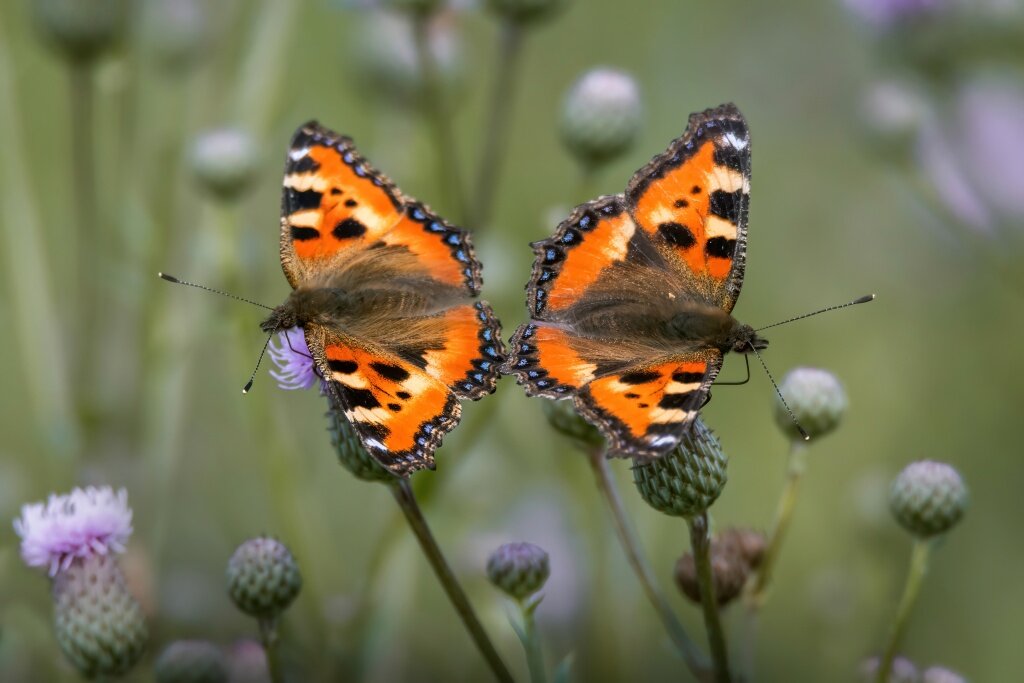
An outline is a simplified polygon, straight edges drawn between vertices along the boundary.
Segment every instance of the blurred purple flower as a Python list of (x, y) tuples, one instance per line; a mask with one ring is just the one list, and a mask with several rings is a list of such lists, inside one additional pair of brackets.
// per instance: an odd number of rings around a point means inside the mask
[(122, 488), (115, 494), (110, 486), (98, 487), (76, 488), (66, 495), (51, 494), (48, 501), (24, 505), (20, 517), (14, 520), (14, 530), (21, 538), (21, 555), (26, 564), (33, 567), (47, 567), (51, 577), (70, 566), (74, 559), (123, 552), (132, 531), (132, 512), (127, 503), (127, 492)]
[(918, 161), (921, 171), (934, 188), (937, 201), (942, 203), (954, 219), (979, 233), (990, 235), (994, 233), (994, 221), (991, 213), (965, 174), (961, 156), (957, 152), (936, 121), (930, 121), (922, 127), (918, 147)]
[(948, 0), (843, 0), (848, 9), (866, 23), (880, 29), (888, 29), (896, 25), (912, 22), (938, 13), (948, 6)]
[(301, 328), (295, 327), (281, 331), (278, 336), (279, 344), (271, 343), (268, 350), (272, 360), (278, 367), (277, 371), (271, 369), (270, 374), (277, 382), (280, 388), (288, 390), (307, 389), (313, 387), (319, 380), (313, 359), (306, 342), (304, 332)]

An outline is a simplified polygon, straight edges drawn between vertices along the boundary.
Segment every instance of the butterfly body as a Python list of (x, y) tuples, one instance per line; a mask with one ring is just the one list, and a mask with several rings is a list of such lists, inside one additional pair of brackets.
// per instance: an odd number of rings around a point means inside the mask
[(397, 476), (433, 466), (433, 452), (460, 419), (460, 399), (476, 399), (493, 392), (504, 353), (499, 324), (487, 303), (476, 299), (481, 286), (480, 268), (467, 233), (445, 222), (425, 206), (403, 195), (389, 180), (366, 163), (350, 140), (311, 122), (296, 130), (286, 161), (281, 226), (281, 263), (293, 291), (260, 325), (265, 332), (300, 326), (334, 409), (346, 417), (368, 452)]
[(750, 171), (749, 133), (744, 118), (733, 105), (726, 105), (692, 115), (685, 133), (634, 175), (623, 194), (602, 197), (577, 207), (549, 239), (533, 243), (535, 259), (526, 299), (532, 320), (515, 331), (505, 371), (514, 374), (530, 395), (573, 400), (577, 411), (600, 430), (614, 453), (639, 458), (656, 457), (675, 446), (704, 403), (726, 353), (766, 348), (767, 342), (731, 315), (743, 281)]

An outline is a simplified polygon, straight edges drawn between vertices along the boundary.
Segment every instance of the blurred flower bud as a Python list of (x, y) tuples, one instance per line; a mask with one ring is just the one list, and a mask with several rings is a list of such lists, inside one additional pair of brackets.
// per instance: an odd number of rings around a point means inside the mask
[(527, 24), (549, 19), (568, 4), (568, 0), (487, 0), (487, 6), (495, 14), (504, 20), (520, 24)]
[[(424, 87), (423, 72), (417, 54), (412, 24), (407, 17), (384, 12), (371, 12), (363, 16), (364, 25), (352, 41), (352, 51), (346, 55), (346, 61), (352, 65), (355, 78), (366, 95), (385, 104), (408, 107), (416, 105), (422, 100)], [(437, 68), (437, 77), (443, 97), (448, 101), (456, 93), (461, 77), (461, 48), (450, 17), (439, 15), (429, 22), (428, 28), (428, 44)]]
[(201, 187), (216, 198), (226, 201), (234, 200), (251, 187), (259, 169), (259, 156), (254, 140), (247, 132), (236, 128), (222, 128), (206, 132), (197, 137), (192, 147), (191, 160), (192, 169)]
[(128, 590), (122, 573), (113, 555), (94, 554), (83, 558), (76, 559), (54, 577), (52, 589), (55, 609), (55, 628), (58, 644), (67, 658), (82, 675), (88, 678), (121, 676), (130, 670), (142, 655), (148, 638), (147, 629), (140, 606)]
[(273, 538), (257, 537), (246, 541), (239, 546), (230, 559), (227, 568), (227, 581), (229, 595), (239, 609), (252, 616), (262, 619), (273, 619), (286, 609), (300, 592), (302, 579), (295, 559), (284, 544)]
[(845, 3), (852, 13), (869, 25), (879, 30), (885, 31), (922, 22), (940, 14), (947, 9), (949, 4), (948, 0), (845, 0)]
[(234, 642), (228, 649), (228, 656), (230, 675), (229, 679), (230, 683), (271, 683), (265, 649), (258, 641), (251, 639), (245, 639)]
[(877, 81), (869, 87), (863, 98), (861, 110), (863, 119), (869, 138), (879, 155), (898, 163), (906, 162), (912, 158), (922, 124), (929, 115), (928, 106), (921, 94), (909, 83), (896, 80)]
[(115, 45), (127, 23), (128, 13), (126, 0), (34, 0), (30, 4), (35, 16), (36, 22), (49, 41), (70, 61), (90, 61)]
[(637, 462), (633, 468), (634, 483), (645, 501), (656, 510), (672, 516), (691, 517), (707, 510), (720, 494), (727, 480), (726, 466), (728, 461), (716, 437), (698, 417), (683, 437), (679, 446), (662, 456), (645, 464)]
[(150, 0), (144, 7), (146, 41), (160, 66), (170, 72), (183, 72), (195, 65), (206, 55), (211, 38), (212, 28), (209, 15), (209, 4), (200, 0)]
[(894, 480), (890, 489), (890, 508), (899, 523), (916, 537), (925, 538), (944, 533), (957, 524), (964, 514), (968, 501), (967, 489), (957, 470), (951, 466), (940, 462), (925, 460), (911, 463)]
[(218, 646), (208, 641), (200, 640), (180, 640), (171, 643), (164, 649), (157, 659), (154, 666), (154, 676), (157, 683), (225, 683), (228, 679), (228, 667), (226, 658)]
[(579, 415), (574, 408), (571, 400), (543, 400), (541, 403), (542, 409), (550, 425), (557, 431), (571, 439), (581, 447), (586, 449), (600, 446), (605, 442), (598, 430)]
[[(710, 557), (716, 599), (719, 606), (725, 606), (741, 594), (751, 572), (759, 566), (764, 553), (765, 545), (764, 535), (751, 530), (739, 529), (731, 529), (718, 534), (711, 540)], [(681, 591), (694, 603), (700, 604), (700, 590), (693, 553), (689, 552), (678, 559), (675, 568), (675, 580)]]
[(588, 167), (606, 163), (628, 150), (635, 140), (640, 129), (642, 110), (638, 87), (633, 77), (622, 71), (606, 68), (596, 68), (587, 72), (572, 85), (564, 100), (561, 118), (561, 133), (564, 144), (580, 163)]
[[(797, 420), (807, 433), (813, 438), (821, 437), (834, 430), (840, 422), (847, 407), (847, 398), (843, 388), (839, 381), (833, 374), (821, 369), (805, 367), (799, 367), (790, 371), (780, 383), (779, 389)], [(781, 402), (776, 402), (775, 415), (777, 424), (790, 439), (802, 441), (803, 438)]]
[(349, 422), (339, 410), (331, 409), (326, 414), (329, 423), (328, 430), (334, 447), (341, 465), (352, 474), (359, 479), (372, 482), (389, 482), (395, 480), (395, 476), (378, 462), (363, 446), (360, 440), (353, 431)]
[(504, 544), (492, 553), (488, 560), (486, 569), (488, 577), (492, 584), (510, 596), (518, 600), (524, 600), (542, 589), (550, 573), (549, 558), (547, 552), (534, 544), (524, 542)]
[[(903, 657), (897, 657), (893, 660), (890, 670), (887, 683), (919, 683), (919, 673), (913, 662)], [(865, 661), (861, 666), (861, 680), (865, 683), (875, 683), (880, 663), (879, 658), (874, 657)]]
[(967, 683), (967, 680), (959, 674), (946, 668), (938, 666), (932, 666), (925, 670), (921, 677), (921, 683)]

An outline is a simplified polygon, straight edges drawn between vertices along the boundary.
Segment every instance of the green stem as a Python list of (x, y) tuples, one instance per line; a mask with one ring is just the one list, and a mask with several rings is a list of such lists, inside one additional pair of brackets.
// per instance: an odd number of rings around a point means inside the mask
[(705, 626), (707, 631), (714, 669), (714, 680), (718, 683), (727, 683), (731, 680), (725, 639), (720, 619), (715, 591), (710, 558), (710, 540), (707, 513), (703, 512), (699, 515), (688, 519), (690, 538), (696, 567)]
[(518, 66), (522, 49), (523, 37), (522, 28), (515, 22), (504, 22), (501, 28), (497, 73), (491, 97), (489, 116), (478, 171), (476, 201), (467, 226), (473, 229), (480, 229), (490, 221), (500, 172), (500, 165), (507, 146), (507, 139), (510, 116), (515, 99)]
[(517, 600), (522, 620), (522, 631), (519, 635), (523, 645), (527, 660), (531, 683), (547, 683), (547, 678), (540, 641), (537, 634), (536, 623), (534, 617), (534, 611), (539, 601), (536, 597), (527, 599), (527, 602)]
[(389, 487), (403, 512), (427, 559), (467, 630), (490, 667), (496, 679), (505, 683), (511, 683), (513, 678), (490, 640), (444, 556), (419, 508), (408, 480), (404, 479), (397, 479)]
[(261, 640), (265, 653), (269, 675), (272, 683), (282, 683), (284, 680), (280, 666), (280, 660), (277, 645), (278, 641), (277, 624), (276, 619), (262, 618), (258, 620)]
[(597, 197), (597, 184), (598, 168), (592, 164), (586, 164), (581, 166), (580, 176), (577, 191), (574, 197), (575, 202), (580, 203), (587, 202)]
[(879, 665), (875, 680), (879, 683), (885, 683), (889, 678), (889, 673), (898, 648), (907, 629), (909, 616), (915, 603), (923, 581), (927, 573), (929, 560), (933, 544), (930, 539), (915, 539), (911, 557), (911, 561), (904, 589), (892, 627), (888, 644)]
[(445, 202), (450, 206), (458, 222), (464, 221), (466, 217), (461, 174), (452, 122), (452, 116), (446, 103), (437, 63), (429, 42), (429, 13), (419, 12), (413, 16), (413, 29), (417, 60), (421, 71), (422, 87), (420, 106), (432, 131), (432, 140), (434, 144), (438, 179)]
[(640, 542), (629, 521), (628, 516), (611, 473), (603, 448), (592, 448), (588, 453), (588, 459), (595, 476), (597, 486), (609, 507), (615, 531), (630, 564), (648, 599), (658, 614), (666, 631), (689, 668), (699, 680), (707, 675), (708, 667), (706, 659), (678, 621), (665, 596), (658, 587), (654, 573), (640, 549)]

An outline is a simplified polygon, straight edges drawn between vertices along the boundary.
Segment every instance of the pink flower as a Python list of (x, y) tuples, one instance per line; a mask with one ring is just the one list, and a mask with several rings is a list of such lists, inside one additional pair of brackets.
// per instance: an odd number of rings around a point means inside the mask
[(279, 344), (270, 344), (269, 349), (270, 357), (277, 366), (278, 370), (271, 370), (270, 375), (277, 381), (280, 388), (290, 390), (307, 389), (317, 384), (319, 379), (313, 359), (305, 340), (304, 332), (301, 328), (295, 327), (281, 331), (278, 336)]
[(14, 520), (14, 530), (21, 538), (21, 555), (26, 564), (33, 567), (47, 567), (51, 577), (70, 566), (74, 559), (123, 552), (132, 531), (132, 512), (127, 503), (127, 492), (121, 488), (116, 494), (110, 486), (73, 489), (70, 494), (62, 495), (51, 494), (46, 504), (40, 502), (24, 505), (20, 517)]

